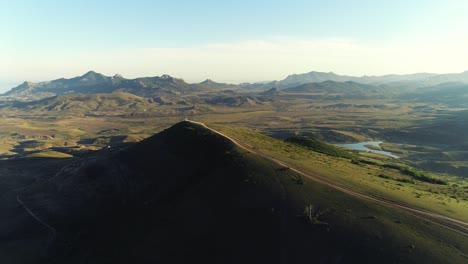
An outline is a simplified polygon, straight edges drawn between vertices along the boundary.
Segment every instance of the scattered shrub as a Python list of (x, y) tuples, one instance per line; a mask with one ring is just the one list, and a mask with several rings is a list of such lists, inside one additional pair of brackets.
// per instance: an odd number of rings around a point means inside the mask
[(447, 185), (448, 183), (447, 181), (427, 175), (423, 172), (417, 171), (412, 168), (395, 164), (383, 164), (382, 167), (395, 169), (406, 175), (410, 176), (418, 180), (430, 183), (436, 184)]
[(356, 156), (344, 150), (329, 144), (323, 142), (319, 140), (312, 137), (294, 136), (289, 138), (285, 139), (285, 143), (286, 142), (292, 143), (317, 152), (332, 156), (352, 159), (356, 159)]
[(359, 159), (359, 162), (362, 163), (368, 164), (371, 165), (380, 165), (379, 163), (369, 160), (363, 159)]
[(406, 183), (415, 184), (415, 181), (410, 179), (402, 178), (397, 179), (395, 180), (401, 182)]
[(391, 177), (387, 175), (381, 174), (379, 174), (378, 177), (386, 179), (391, 179)]

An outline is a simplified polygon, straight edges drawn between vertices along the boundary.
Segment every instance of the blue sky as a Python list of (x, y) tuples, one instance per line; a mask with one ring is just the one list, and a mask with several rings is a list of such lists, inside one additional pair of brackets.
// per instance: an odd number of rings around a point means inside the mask
[(366, 1), (339, 0), (323, 1), (189, 1), (185, 0), (163, 1), (40, 1), (0, 1), (0, 81), (9, 83), (26, 80), (39, 81), (53, 78), (78, 76), (89, 70), (94, 70), (109, 75), (117, 73), (130, 77), (169, 74), (184, 78), (190, 81), (200, 81), (207, 78), (230, 82), (281, 79), (289, 74), (311, 71), (329, 71), (353, 75), (422, 72), (456, 72), (468, 70), (468, 54), (464, 47), (468, 46), (468, 1), (418, 1)]

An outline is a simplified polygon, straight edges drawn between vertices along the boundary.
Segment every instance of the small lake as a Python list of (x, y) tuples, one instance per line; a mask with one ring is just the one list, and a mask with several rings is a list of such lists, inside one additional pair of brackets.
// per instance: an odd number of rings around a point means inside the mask
[(381, 150), (376, 150), (368, 148), (365, 146), (368, 145), (377, 147), (381, 147), (379, 146), (384, 142), (378, 141), (367, 141), (369, 142), (365, 142), (346, 144), (334, 144), (337, 146), (355, 150), (362, 151), (370, 152), (388, 156), (394, 158), (399, 158), (399, 157), (390, 152)]

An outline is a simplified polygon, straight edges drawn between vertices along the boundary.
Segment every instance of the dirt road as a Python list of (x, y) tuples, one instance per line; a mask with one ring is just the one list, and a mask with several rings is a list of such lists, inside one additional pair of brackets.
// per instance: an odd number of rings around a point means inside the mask
[(241, 142), (221, 132), (209, 127), (203, 123), (187, 120), (187, 121), (201, 126), (213, 132), (226, 138), (239, 147), (251, 153), (255, 154), (273, 162), (281, 166), (286, 167), (298, 174), (308, 178), (314, 181), (328, 186), (337, 190), (359, 198), (375, 202), (389, 207), (401, 209), (403, 211), (418, 218), (437, 224), (465, 236), (468, 236), (468, 223), (460, 220), (456, 219), (420, 208), (401, 202), (392, 200), (384, 197), (380, 197), (363, 193), (356, 190), (351, 187), (335, 182), (319, 175), (307, 173), (299, 170), (284, 162), (269, 156), (253, 148), (249, 145)]

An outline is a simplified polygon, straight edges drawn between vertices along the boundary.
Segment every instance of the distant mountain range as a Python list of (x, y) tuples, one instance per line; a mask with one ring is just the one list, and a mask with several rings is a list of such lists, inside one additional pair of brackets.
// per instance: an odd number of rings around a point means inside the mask
[(275, 87), (281, 89), (296, 87), (308, 83), (318, 83), (327, 81), (342, 82), (355, 82), (364, 84), (379, 85), (384, 85), (400, 87), (410, 86), (413, 87), (421, 87), (432, 86), (448, 82), (459, 82), (468, 83), (468, 70), (462, 73), (446, 74), (424, 73), (419, 73), (403, 75), (397, 75), (395, 74), (379, 76), (364, 76), (360, 77), (341, 75), (336, 74), (332, 72), (320, 72), (312, 71), (312, 72), (301, 74), (294, 74), (287, 76), (284, 80), (249, 84), (247, 83), (240, 86), (246, 89), (261, 89), (266, 90)]
[(278, 95), (282, 93), (335, 93), (349, 95), (355, 95), (374, 96), (384, 92), (387, 95), (396, 89), (388, 88), (398, 88), (402, 91), (409, 92), (421, 87), (431, 87), (451, 83), (460, 86), (468, 83), (468, 70), (462, 73), (446, 74), (422, 73), (403, 75), (366, 76), (359, 77), (340, 75), (330, 72), (317, 72), (313, 71), (308, 73), (288, 75), (284, 80), (260, 83), (253, 83), (232, 84), (220, 83), (209, 80), (199, 83), (189, 84), (182, 79), (165, 75), (154, 77), (145, 77), (133, 79), (127, 79), (119, 75), (110, 77), (91, 71), (81, 76), (69, 79), (60, 79), (38, 83), (26, 82), (3, 94), (0, 98), (4, 100), (32, 101), (60, 95), (73, 94), (89, 94), (121, 92), (128, 93), (146, 98), (167, 97), (175, 97), (187, 94), (225, 91), (230, 92), (241, 90), (248, 91), (265, 91), (270, 90), (266, 95)]
[(59, 95), (70, 94), (90, 94), (101, 93), (124, 92), (129, 93), (143, 97), (152, 97), (177, 95), (190, 92), (231, 89), (237, 89), (238, 86), (229, 84), (219, 83), (209, 80), (196, 84), (191, 84), (187, 83), (182, 79), (172, 77), (168, 75), (164, 75), (156, 77), (147, 77), (132, 79), (127, 79), (119, 75), (110, 77), (91, 71), (81, 76), (69, 79), (60, 79), (38, 83), (26, 82), (18, 86), (3, 94), (3, 96), (7, 96), (19, 100), (28, 101), (37, 100)]

